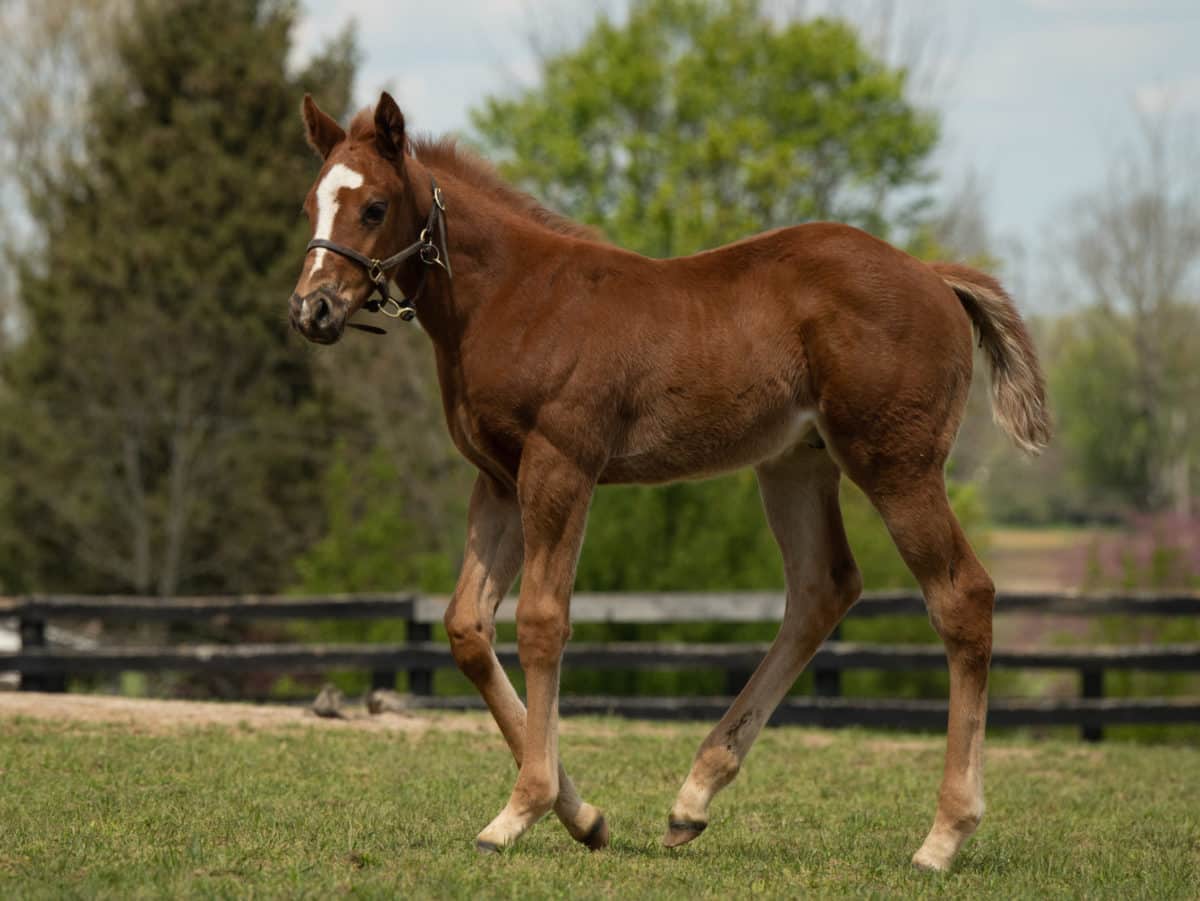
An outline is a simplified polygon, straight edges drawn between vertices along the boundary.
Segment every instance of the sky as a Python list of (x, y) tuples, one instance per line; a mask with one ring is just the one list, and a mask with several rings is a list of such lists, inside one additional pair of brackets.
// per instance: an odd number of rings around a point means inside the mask
[[(894, 58), (917, 62), (921, 76), (916, 98), (942, 113), (943, 139), (935, 161), (945, 191), (972, 176), (983, 193), (987, 222), (999, 240), (1035, 249), (1055, 220), (1068, 214), (1072, 199), (1103, 187), (1108, 162), (1136, 138), (1139, 113), (1169, 111), (1174, 120), (1200, 119), (1200, 0), (828, 0), (779, 0), (772, 8), (798, 7), (815, 12), (833, 6), (874, 34), (889, 9)], [(301, 59), (352, 21), (356, 23), (363, 57), (356, 92), (362, 105), (373, 103), (382, 87), (392, 90), (415, 131), (469, 131), (468, 110), (488, 95), (536, 83), (537, 69), (533, 41), (561, 47), (582, 35), (601, 6), (620, 17), (626, 0), (444, 0), (440, 4), (407, 0), (307, 0), (296, 53)]]

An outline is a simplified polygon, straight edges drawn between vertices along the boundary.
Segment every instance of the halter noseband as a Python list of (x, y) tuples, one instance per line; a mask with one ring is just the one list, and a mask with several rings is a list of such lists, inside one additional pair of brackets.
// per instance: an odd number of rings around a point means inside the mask
[[(380, 297), (370, 299), (362, 306), (371, 312), (381, 312), (390, 317), (410, 321), (416, 317), (414, 303), (424, 289), (428, 268), (424, 268), (416, 291), (412, 297), (393, 298), (389, 293), (387, 272), (416, 254), (425, 267), (436, 265), (445, 269), (448, 277), (452, 277), (448, 252), (445, 224), (445, 207), (440, 189), (431, 175), (432, 201), (430, 213), (417, 241), (395, 254), (383, 260), (370, 258), (354, 249), (322, 238), (314, 238), (306, 245), (306, 254), (315, 248), (332, 251), (356, 262), (365, 268), (373, 285), (372, 294), (378, 290)], [(382, 334), (382, 329), (348, 322), (353, 327)], [(433, 237), (435, 227), (441, 248)]]

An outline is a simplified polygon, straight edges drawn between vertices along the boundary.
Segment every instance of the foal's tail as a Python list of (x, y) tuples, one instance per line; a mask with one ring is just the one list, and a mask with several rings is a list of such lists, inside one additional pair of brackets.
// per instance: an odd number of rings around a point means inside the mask
[(1032, 340), (1013, 302), (997, 281), (987, 274), (963, 265), (936, 263), (931, 267), (954, 290), (973, 322), (990, 363), (993, 416), (998, 425), (1025, 451), (1036, 455), (1048, 444), (1051, 436), (1051, 423), (1046, 403), (1044, 381)]

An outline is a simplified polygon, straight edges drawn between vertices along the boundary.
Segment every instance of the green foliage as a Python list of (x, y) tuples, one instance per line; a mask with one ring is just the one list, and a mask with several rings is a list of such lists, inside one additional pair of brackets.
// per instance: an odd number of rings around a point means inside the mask
[[(748, 470), (721, 479), (664, 486), (602, 486), (597, 493), (576, 581), (578, 591), (777, 590), (784, 586), (780, 553), (766, 522), (754, 474)], [(863, 494), (851, 482), (843, 481), (842, 512), (854, 554), (868, 588), (890, 588), (916, 585), (882, 522)], [(951, 502), (965, 529), (979, 541), (982, 537), (983, 506), (974, 487), (950, 481), (948, 486)]]
[(620, 244), (658, 257), (685, 254), (772, 227), (813, 219), (839, 219), (883, 234), (906, 209), (891, 215), (887, 205), (895, 190), (921, 184), (925, 163), (937, 139), (934, 115), (915, 109), (906, 97), (906, 73), (872, 56), (849, 24), (829, 19), (774, 21), (757, 0), (638, 0), (620, 25), (601, 15), (578, 47), (543, 59), (540, 84), (513, 97), (491, 97), (472, 115), (483, 144), (508, 176), (570, 215), (600, 226)]
[(326, 530), (324, 536), (296, 560), (297, 591), (308, 594), (415, 590), (441, 594), (453, 590), (454, 576), (450, 555), (424, 550), (417, 522), (411, 517), (394, 488), (400, 477), (387, 455), (376, 450), (364, 466), (351, 466), (345, 444), (338, 445), (323, 483)]
[(589, 528), (575, 583), (580, 591), (650, 591), (696, 589), (765, 589), (782, 587), (782, 572), (778, 550), (763, 516), (756, 480), (749, 470), (716, 480), (661, 486), (602, 486), (597, 492), (589, 520)]
[(1155, 511), (1183, 505), (1200, 471), (1200, 430), (1195, 427), (1198, 416), (1195, 398), (1200, 388), (1200, 372), (1193, 362), (1200, 357), (1200, 307), (1194, 304), (1164, 303), (1156, 314), (1155, 327), (1162, 334), (1151, 344), (1134, 316), (1103, 307), (1090, 308), (1059, 319), (1051, 344), (1053, 351), (1049, 379), (1069, 483), (1078, 501), (1093, 518), (1116, 520), (1126, 511)]
[(1114, 326), (1102, 311), (1090, 311), (1060, 322), (1059, 349), (1050, 373), (1050, 389), (1058, 407), (1058, 435), (1072, 456), (1071, 477), (1079, 490), (1087, 493), (1093, 501), (1144, 508), (1151, 493), (1151, 444), (1154, 439), (1146, 415), (1139, 408), (1137, 393), (1129, 388), (1137, 376), (1135, 355), (1126, 333)]
[(284, 308), (306, 240), (295, 210), (311, 180), (312, 160), (296, 121), (299, 99), (305, 87), (318, 88), (328, 109), (346, 109), (354, 66), (354, 46), (345, 36), (297, 77), (287, 67), (296, 9), (292, 2), (226, 0), (161, 3), (141, 0), (118, 30), (112, 63), (91, 87), (78, 160), (29, 184), (28, 208), (43, 251), (20, 259), (18, 290), (26, 333), (0, 364), (0, 447), (12, 485), (0, 514), (0, 561), (18, 559), (13, 588), (170, 593), (178, 591), (269, 590), (283, 586), (295, 555), (312, 539), (320, 460), (313, 457), (336, 414), (320, 399), (310, 360), (289, 341)]

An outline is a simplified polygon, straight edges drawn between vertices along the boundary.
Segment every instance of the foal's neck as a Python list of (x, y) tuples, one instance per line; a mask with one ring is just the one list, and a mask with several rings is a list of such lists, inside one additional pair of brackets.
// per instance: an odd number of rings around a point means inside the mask
[[(413, 161), (409, 165), (409, 176), (415, 204), (414, 214), (421, 223), (427, 219), (431, 202), (431, 177), (435, 178), (444, 198), (447, 247), (440, 249), (449, 258), (453, 274), (452, 279), (440, 268), (432, 268), (426, 277), (428, 283), (415, 304), (421, 324), (441, 352), (456, 358), (463, 337), (473, 318), (503, 286), (510, 286), (532, 267), (527, 233), (535, 228), (510, 212), (498, 201), (451, 172)], [(405, 284), (404, 288), (410, 296), (415, 287)]]

